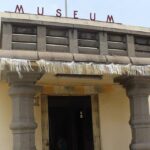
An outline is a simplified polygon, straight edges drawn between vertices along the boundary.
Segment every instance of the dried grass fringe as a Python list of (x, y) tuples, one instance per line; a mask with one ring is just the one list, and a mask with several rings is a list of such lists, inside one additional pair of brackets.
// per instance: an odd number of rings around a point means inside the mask
[[(54, 74), (61, 73), (80, 74), (101, 74), (99, 75), (106, 74), (127, 75), (135, 75), (146, 76), (150, 76), (150, 65), (140, 66), (138, 66), (130, 64), (126, 65), (116, 64), (103, 64), (76, 62), (60, 62), (41, 60), (36, 61), (37, 64), (40, 72), (45, 72)], [(34, 71), (31, 65), (31, 61), (27, 60), (20, 59), (2, 58), (0, 58), (0, 72), (7, 69), (8, 67), (8, 70), (13, 72), (17, 72), (20, 78), (22, 78), (22, 76), (21, 72), (27, 72)]]
[(142, 66), (138, 66), (130, 64), (126, 65), (116, 64), (104, 64), (86, 63), (68, 62), (58, 62), (50, 61), (40, 60), (35, 63), (37, 63), (40, 70), (40, 71), (44, 71), (50, 73), (55, 73), (53, 74), (60, 73), (66, 73), (67, 71), (71, 74), (100, 74), (100, 75), (104, 74), (108, 74), (125, 75), (134, 75), (149, 76), (150, 74), (150, 65)]
[(0, 58), (0, 72), (1, 72), (6, 69), (7, 69), (12, 72), (17, 72), (20, 78), (22, 78), (22, 76), (21, 72), (28, 72), (33, 71), (32, 67), (31, 66), (31, 62), (28, 60), (18, 59), (4, 58)]

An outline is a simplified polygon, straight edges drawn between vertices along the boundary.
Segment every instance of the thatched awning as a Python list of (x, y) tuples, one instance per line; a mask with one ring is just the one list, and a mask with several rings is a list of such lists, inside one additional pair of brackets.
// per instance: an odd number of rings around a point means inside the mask
[(98, 75), (105, 74), (130, 75), (150, 76), (150, 59), (148, 58), (143, 58), (120, 56), (110, 56), (94, 55), (82, 54), (60, 53), (45, 52), (29, 51), (17, 51), (5, 50), (1, 50), (0, 53), (0, 70), (2, 71), (6, 69), (6, 68), (12, 71), (18, 72), (18, 73), (21, 77), (21, 72), (29, 72), (34, 70), (32, 66), (34, 62), (38, 68), (40, 72), (46, 72), (54, 74), (60, 73), (81, 74), (100, 74)]

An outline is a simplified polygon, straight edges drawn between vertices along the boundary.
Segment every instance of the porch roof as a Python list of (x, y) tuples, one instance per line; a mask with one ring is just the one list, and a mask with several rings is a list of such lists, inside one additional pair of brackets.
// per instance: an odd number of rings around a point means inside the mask
[(98, 21), (92, 21), (81, 19), (62, 18), (27, 14), (5, 13), (0, 13), (1, 21), (1, 41), (0, 60), (1, 70), (5, 70), (6, 65), (13, 71), (17, 71), (19, 73), (22, 71), (32, 71), (31, 67), (35, 65), (43, 71), (55, 73), (63, 73), (86, 74), (112, 74), (143, 75), (150, 75), (150, 28), (138, 27), (129, 26), (115, 23), (106, 23)]
[(0, 53), (0, 70), (3, 71), (7, 70), (18, 72), (18, 73), (21, 78), (21, 72), (28, 72), (33, 71), (35, 67), (41, 72), (45, 72), (55, 74), (73, 74), (84, 75), (82, 74), (93, 75), (113, 74), (120, 75), (131, 75), (150, 76), (150, 62), (149, 58), (125, 57), (127, 56), (111, 56), (91, 55), (64, 53), (59, 53), (39, 52), (35, 52), (13, 51), (1, 50)]

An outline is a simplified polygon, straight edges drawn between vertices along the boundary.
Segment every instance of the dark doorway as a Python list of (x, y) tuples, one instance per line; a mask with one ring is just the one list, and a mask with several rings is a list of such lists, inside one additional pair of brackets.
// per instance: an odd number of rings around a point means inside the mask
[(49, 132), (50, 146), (50, 150), (93, 150), (93, 142), (92, 123), (91, 104), (91, 100), (90, 96), (50, 96), (48, 100), (49, 110)]

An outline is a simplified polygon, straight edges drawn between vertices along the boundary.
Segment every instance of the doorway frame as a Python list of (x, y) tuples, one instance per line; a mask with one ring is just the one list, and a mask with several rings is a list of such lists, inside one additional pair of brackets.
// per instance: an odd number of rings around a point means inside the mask
[[(91, 102), (92, 124), (93, 136), (93, 140), (94, 150), (102, 150), (101, 145), (101, 132), (100, 123), (100, 119), (99, 96), (98, 94), (93, 94), (95, 95), (89, 95), (91, 98)], [(42, 95), (41, 98), (41, 119), (42, 135), (42, 150), (49, 150), (49, 125), (48, 108), (48, 96), (54, 96), (52, 95)], [(84, 96), (86, 95), (82, 95), (80, 96)], [(72, 95), (75, 96), (77, 95)], [(70, 96), (69, 94), (68, 96)]]

